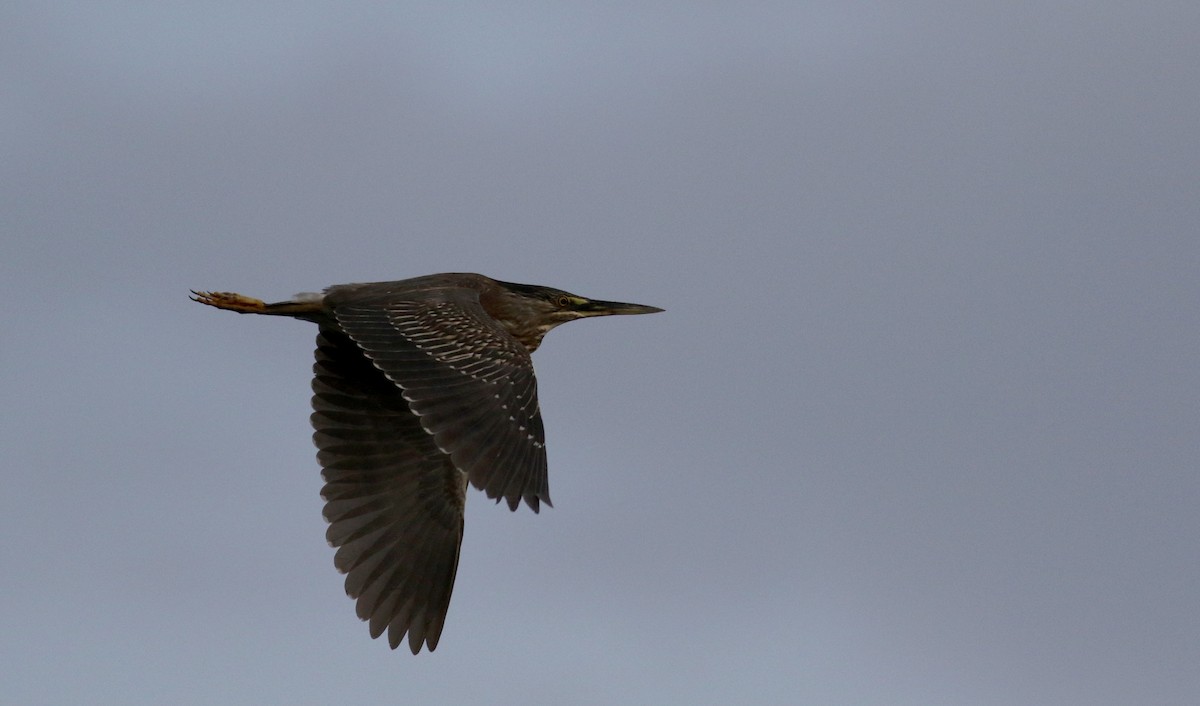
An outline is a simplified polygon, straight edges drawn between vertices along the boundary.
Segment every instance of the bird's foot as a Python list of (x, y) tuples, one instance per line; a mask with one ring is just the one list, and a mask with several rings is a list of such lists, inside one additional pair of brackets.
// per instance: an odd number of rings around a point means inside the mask
[(221, 309), (244, 313), (264, 313), (268, 306), (262, 300), (231, 292), (209, 292), (192, 290), (191, 300)]

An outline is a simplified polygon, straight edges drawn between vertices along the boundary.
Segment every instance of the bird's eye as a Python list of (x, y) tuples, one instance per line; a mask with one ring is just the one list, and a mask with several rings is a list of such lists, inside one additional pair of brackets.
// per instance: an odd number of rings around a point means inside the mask
[(556, 298), (556, 304), (561, 308), (567, 308), (570, 304), (570, 298), (564, 295), (561, 295)]

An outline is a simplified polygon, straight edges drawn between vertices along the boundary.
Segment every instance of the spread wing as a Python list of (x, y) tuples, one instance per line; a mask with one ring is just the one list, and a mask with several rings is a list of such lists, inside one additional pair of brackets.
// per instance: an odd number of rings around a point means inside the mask
[(470, 482), (496, 501), (503, 497), (514, 511), (522, 498), (536, 512), (541, 501), (550, 504), (543, 425), (536, 393), (536, 382), (529, 352), (483, 309), (474, 290), (445, 287), (404, 301), (354, 300), (332, 306), (337, 324), (402, 392), (408, 406), (442, 451), (450, 455), (453, 465), (468, 475)]
[(368, 621), (372, 638), (387, 630), (390, 647), (397, 648), (407, 631), (409, 647), (415, 655), (424, 641), (432, 651), (440, 638), (453, 586), (462, 536), (466, 480), (412, 413), (397, 387), (364, 356), (358, 346), (346, 335), (323, 328), (317, 337), (312, 422), (323, 478), (324, 516), (331, 523), (326, 538), (336, 548), (335, 566), (346, 575), (346, 593), (357, 600), (357, 616)]

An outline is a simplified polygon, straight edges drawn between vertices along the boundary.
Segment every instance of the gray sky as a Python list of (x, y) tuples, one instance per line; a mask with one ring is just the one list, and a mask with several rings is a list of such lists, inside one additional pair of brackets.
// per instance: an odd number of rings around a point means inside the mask
[[(1200, 701), (1200, 90), (1200, 4), (1058, 1), (1023, 3), (519, 3), (305, 3), (6, 3), (0, 13), (0, 294), (3, 493), (0, 497), (0, 696), (5, 703), (221, 704), (375, 702), (539, 704), (1193, 704)], [(299, 322), (233, 316), (188, 302), (188, 288), (232, 290), (272, 300), (342, 282), (392, 279), (461, 270), (667, 308), (666, 314), (575, 323), (553, 332), (536, 355), (556, 507), (537, 516), (471, 497), (458, 580), (442, 642), (433, 655), (390, 651), (358, 622), (323, 538), (319, 476), (307, 420), (313, 327)]]

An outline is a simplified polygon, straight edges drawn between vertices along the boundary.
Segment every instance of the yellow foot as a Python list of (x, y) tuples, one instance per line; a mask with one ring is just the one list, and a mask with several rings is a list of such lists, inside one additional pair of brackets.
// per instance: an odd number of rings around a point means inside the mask
[(192, 290), (191, 300), (221, 309), (244, 313), (263, 313), (267, 307), (266, 303), (261, 300), (230, 292), (208, 292)]

